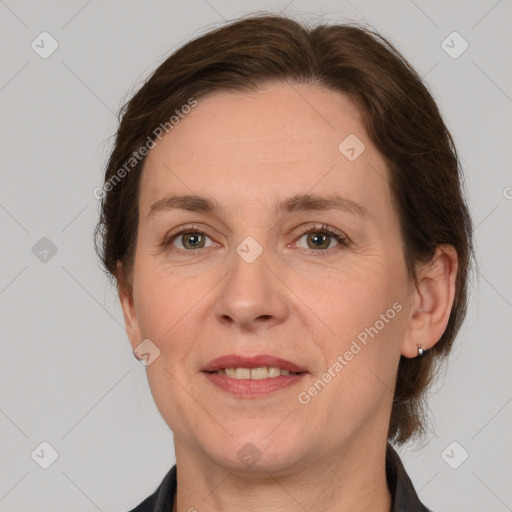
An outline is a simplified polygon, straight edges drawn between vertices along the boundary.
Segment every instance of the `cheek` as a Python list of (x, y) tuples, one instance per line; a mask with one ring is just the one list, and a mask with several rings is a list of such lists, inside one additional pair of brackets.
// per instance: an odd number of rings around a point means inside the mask
[(309, 293), (304, 289), (304, 296), (308, 294), (313, 308), (329, 328), (329, 332), (324, 330), (325, 334), (317, 339), (325, 367), (320, 370), (321, 375), (328, 371), (336, 375), (325, 397), (336, 411), (351, 411), (354, 416), (363, 416), (377, 407), (382, 399), (393, 397), (394, 379), (400, 354), (400, 349), (406, 324), (406, 279), (398, 264), (377, 257), (371, 263), (348, 265), (335, 278), (322, 275), (317, 278), (315, 288), (313, 280), (308, 285)]
[[(385, 274), (376, 272), (362, 275), (351, 273), (351, 280), (332, 280), (318, 310), (323, 320), (335, 334), (329, 333), (317, 340), (323, 355), (324, 365), (312, 381), (313, 386), (318, 379), (328, 382), (311, 404), (319, 418), (331, 423), (334, 433), (342, 424), (349, 428), (362, 428), (371, 422), (374, 414), (389, 404), (393, 396), (394, 380), (400, 355), (400, 348), (406, 322), (406, 309), (399, 291), (400, 283), (391, 281)], [(322, 388), (321, 382), (317, 387)]]
[[(318, 266), (318, 272), (308, 272), (309, 277), (296, 278), (292, 286), (294, 291), (325, 323), (335, 338), (346, 340), (355, 336), (361, 331), (377, 322), (382, 314), (391, 309), (385, 320), (389, 317), (395, 318), (398, 308), (392, 309), (394, 302), (401, 303), (406, 284), (398, 268), (393, 271), (393, 262), (387, 261), (379, 255), (356, 257), (345, 260), (342, 265), (330, 266)], [(387, 326), (397, 322), (385, 322)]]
[(144, 283), (137, 291), (136, 304), (140, 331), (143, 339), (149, 338), (160, 349), (160, 354), (146, 369), (148, 382), (155, 404), (171, 429), (179, 431), (183, 420), (178, 420), (175, 411), (181, 411), (190, 405), (190, 395), (185, 391), (186, 373), (190, 355), (194, 350), (194, 341), (197, 337), (198, 319), (194, 315), (194, 307), (202, 293), (187, 280), (152, 275), (148, 274), (139, 276), (139, 283)]
[(162, 341), (172, 335), (173, 331), (183, 326), (181, 321), (193, 307), (199, 295), (198, 284), (197, 280), (192, 278), (186, 278), (168, 273), (163, 275), (155, 271), (155, 268), (148, 257), (147, 261), (141, 262), (134, 280), (140, 285), (134, 289), (134, 298), (141, 335), (148, 338)]

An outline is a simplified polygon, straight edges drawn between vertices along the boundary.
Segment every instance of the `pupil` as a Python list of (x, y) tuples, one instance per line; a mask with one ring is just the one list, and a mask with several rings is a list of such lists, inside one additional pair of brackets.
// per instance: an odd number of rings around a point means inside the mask
[[(318, 233), (312, 235), (314, 242), (313, 240), (313, 244), (317, 247), (322, 246), (320, 245), (325, 244), (325, 241), (327, 237), (327, 235), (326, 235)], [(316, 242), (318, 241), (319, 243)]]
[(188, 246), (189, 245), (194, 246), (198, 245), (201, 235), (197, 234), (198, 233), (194, 233), (192, 234), (188, 234), (186, 238)]

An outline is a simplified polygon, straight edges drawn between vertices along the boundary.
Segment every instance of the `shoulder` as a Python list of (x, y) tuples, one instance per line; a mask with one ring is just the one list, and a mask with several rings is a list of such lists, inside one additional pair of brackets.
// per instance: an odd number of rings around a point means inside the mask
[(137, 506), (128, 512), (156, 512), (171, 511), (176, 489), (176, 465), (174, 465), (165, 476), (162, 481), (154, 492)]

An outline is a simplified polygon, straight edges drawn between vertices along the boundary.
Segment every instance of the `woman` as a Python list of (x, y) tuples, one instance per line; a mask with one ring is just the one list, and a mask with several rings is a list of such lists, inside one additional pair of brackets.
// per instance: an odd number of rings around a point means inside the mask
[(391, 442), (401, 444), (422, 433), (422, 399), (439, 360), (448, 354), (466, 312), (467, 275), (472, 252), (471, 222), (462, 192), (459, 163), (452, 139), (429, 92), (409, 64), (381, 36), (354, 25), (320, 26), (310, 29), (279, 15), (257, 15), (240, 19), (189, 42), (168, 58), (126, 105), (104, 179), (98, 249), (108, 272), (115, 278), (134, 355), (144, 362), (154, 402), (174, 435), (176, 462), (155, 492), (133, 511), (213, 511), (251, 510), (364, 511), (425, 511)]

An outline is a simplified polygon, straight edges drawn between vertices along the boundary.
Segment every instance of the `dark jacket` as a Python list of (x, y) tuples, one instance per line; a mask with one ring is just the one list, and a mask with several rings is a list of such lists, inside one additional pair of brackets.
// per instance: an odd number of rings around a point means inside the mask
[[(391, 512), (432, 512), (421, 503), (416, 493), (412, 483), (398, 455), (391, 445), (388, 442), (386, 456), (386, 474), (388, 486), (392, 495)], [(176, 464), (168, 472), (159, 486), (154, 493), (129, 512), (171, 512), (177, 485), (176, 474)]]

